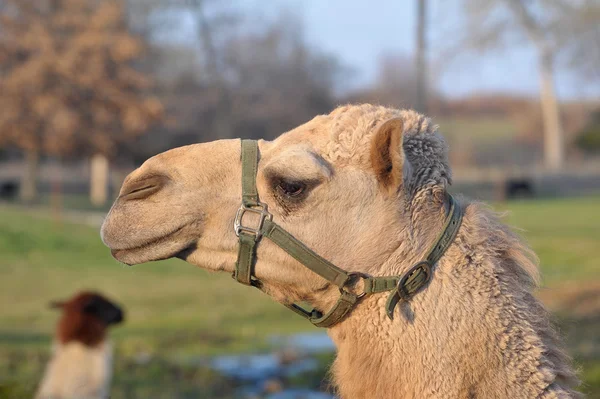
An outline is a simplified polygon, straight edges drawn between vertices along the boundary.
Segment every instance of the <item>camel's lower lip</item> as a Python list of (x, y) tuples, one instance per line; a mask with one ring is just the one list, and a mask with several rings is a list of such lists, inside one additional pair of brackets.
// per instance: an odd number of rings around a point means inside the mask
[(185, 225), (169, 233), (153, 239), (140, 245), (125, 248), (111, 249), (111, 254), (115, 259), (128, 265), (133, 265), (147, 262), (167, 259), (175, 257), (180, 257), (180, 254), (186, 253), (189, 249), (193, 247), (195, 240), (176, 240), (176, 236), (184, 230)]

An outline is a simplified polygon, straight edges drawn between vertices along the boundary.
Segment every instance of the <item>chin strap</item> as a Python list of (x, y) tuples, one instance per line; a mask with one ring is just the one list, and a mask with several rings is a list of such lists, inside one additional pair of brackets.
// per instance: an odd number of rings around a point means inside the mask
[[(381, 277), (372, 277), (361, 273), (344, 271), (318, 255), (274, 222), (266, 204), (260, 202), (256, 186), (256, 177), (259, 154), (257, 140), (241, 140), (242, 182), (242, 204), (236, 214), (234, 225), (234, 230), (239, 239), (238, 258), (233, 278), (242, 284), (249, 285), (262, 289), (262, 283), (254, 277), (253, 271), (256, 258), (256, 247), (262, 238), (266, 237), (306, 267), (339, 288), (340, 297), (333, 307), (325, 314), (316, 309), (307, 310), (296, 304), (284, 305), (304, 317), (317, 327), (330, 327), (340, 322), (357, 303), (359, 299), (367, 295), (391, 291), (386, 304), (386, 313), (392, 320), (395, 307), (401, 301), (410, 299), (428, 283), (432, 276), (432, 268), (443, 255), (455, 238), (462, 221), (462, 210), (453, 197), (449, 196), (450, 209), (443, 230), (427, 254), (424, 260), (418, 263), (401, 276)], [(253, 228), (243, 224), (243, 219), (245, 214), (254, 214), (258, 221)], [(357, 287), (358, 280), (362, 280), (362, 292), (357, 293), (348, 289)]]

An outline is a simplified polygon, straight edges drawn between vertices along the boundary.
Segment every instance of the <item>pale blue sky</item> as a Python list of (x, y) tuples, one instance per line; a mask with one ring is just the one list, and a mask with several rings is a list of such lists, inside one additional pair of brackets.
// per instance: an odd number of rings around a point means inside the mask
[[(355, 71), (350, 82), (344, 83), (349, 87), (359, 87), (373, 80), (377, 72), (378, 58), (384, 53), (411, 55), (414, 49), (416, 0), (237, 0), (223, 3), (232, 8), (240, 7), (260, 16), (257, 20), (274, 17), (284, 10), (299, 16), (308, 42), (323, 51), (334, 54), (347, 66)], [(537, 95), (538, 87), (535, 52), (526, 42), (521, 47), (478, 55), (458, 54), (452, 62), (445, 62), (430, 54), (432, 75), (437, 81), (437, 85), (446, 95), (461, 96), (476, 92), (508, 92), (532, 95)], [(567, 71), (559, 71), (556, 80), (558, 94), (563, 100), (581, 97), (600, 98), (600, 82), (584, 82), (575, 78)], [(443, 24), (445, 32), (460, 34), (458, 11), (453, 9), (451, 0), (431, 0), (430, 23), (434, 30), (439, 24)], [(433, 42), (440, 48), (444, 48), (444, 42), (437, 31), (432, 36), (438, 35)], [(193, 24), (193, 20), (182, 21), (180, 26), (184, 31), (186, 25)], [(435, 8), (444, 2), (444, 13)], [(452, 36), (447, 41), (452, 43)]]
[[(410, 54), (414, 51), (416, 12), (416, 0), (278, 0), (289, 7), (297, 8), (303, 17), (307, 36), (310, 42), (325, 50), (337, 54), (341, 59), (361, 72), (360, 79), (366, 82), (372, 79), (376, 74), (378, 56), (385, 52)], [(464, 56), (445, 66), (437, 60), (435, 68), (440, 72), (439, 85), (444, 93), (455, 96), (460, 96), (479, 91), (501, 91), (537, 94), (538, 88), (535, 53), (526, 43), (520, 48), (477, 56)], [(598, 84), (593, 87), (583, 82), (578, 82), (566, 73), (559, 72), (557, 78), (557, 90), (559, 95), (564, 98), (599, 96)], [(443, 22), (445, 27), (452, 26), (452, 20), (459, 22), (455, 15), (440, 15), (440, 10), (435, 10), (436, 2), (432, 1), (429, 20), (432, 27), (435, 22), (434, 18), (446, 18)], [(437, 46), (444, 46), (439, 37), (435, 39)], [(461, 26), (456, 26), (457, 33)]]

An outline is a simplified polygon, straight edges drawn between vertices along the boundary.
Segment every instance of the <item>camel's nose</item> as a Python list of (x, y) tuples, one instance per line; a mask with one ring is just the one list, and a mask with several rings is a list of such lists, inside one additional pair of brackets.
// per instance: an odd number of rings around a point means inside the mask
[(162, 175), (153, 175), (149, 176), (145, 176), (141, 178), (130, 181), (126, 181), (122, 187), (119, 199), (124, 200), (137, 200), (144, 199), (161, 190), (169, 181), (169, 177)]

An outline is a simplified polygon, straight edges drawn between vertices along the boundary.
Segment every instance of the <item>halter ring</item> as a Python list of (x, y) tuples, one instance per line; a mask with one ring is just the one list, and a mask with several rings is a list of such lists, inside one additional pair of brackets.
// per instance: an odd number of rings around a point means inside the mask
[[(269, 213), (267, 204), (260, 202), (255, 206), (249, 206), (242, 204), (236, 213), (234, 224), (234, 230), (238, 238), (241, 232), (249, 233), (255, 236), (255, 241), (259, 241), (262, 235), (262, 228), (266, 219), (272, 221), (272, 214)], [(256, 227), (245, 226), (242, 224), (244, 215), (247, 212), (259, 215), (259, 220)]]

